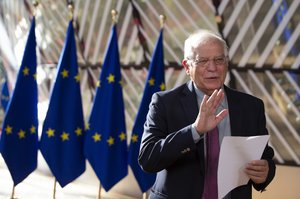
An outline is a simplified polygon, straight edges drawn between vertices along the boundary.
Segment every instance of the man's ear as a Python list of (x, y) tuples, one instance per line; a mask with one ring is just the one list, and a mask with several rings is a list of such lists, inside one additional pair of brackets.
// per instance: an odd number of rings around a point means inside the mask
[(182, 61), (182, 65), (184, 68), (187, 75), (191, 74), (190, 73), (190, 67), (188, 63), (188, 60), (187, 59), (183, 59)]

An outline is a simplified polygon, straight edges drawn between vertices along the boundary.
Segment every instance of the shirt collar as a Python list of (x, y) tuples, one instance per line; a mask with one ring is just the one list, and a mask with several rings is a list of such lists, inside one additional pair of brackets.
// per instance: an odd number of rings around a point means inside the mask
[[(205, 94), (200, 90), (197, 87), (193, 81), (193, 86), (197, 96), (197, 99), (199, 106), (200, 104), (201, 103), (203, 99)], [(228, 107), (227, 99), (225, 91), (224, 94), (224, 98), (221, 103), (221, 106), (220, 107), (224, 109), (227, 109)], [(224, 85), (223, 87), (222, 85), (222, 89), (224, 92)]]

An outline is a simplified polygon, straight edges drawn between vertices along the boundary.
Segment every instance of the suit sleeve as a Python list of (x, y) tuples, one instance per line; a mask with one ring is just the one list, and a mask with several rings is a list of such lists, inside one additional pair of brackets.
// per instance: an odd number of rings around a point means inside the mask
[[(149, 172), (157, 172), (167, 168), (173, 164), (177, 160), (194, 150), (195, 150), (196, 146), (193, 139), (191, 129), (191, 125), (188, 125), (174, 132), (169, 132), (169, 123), (172, 119), (169, 108), (167, 107), (166, 102), (164, 103), (161, 96), (157, 93), (152, 96), (152, 100), (149, 107), (149, 110), (144, 127), (144, 131), (141, 143), (138, 161), (143, 170)], [(172, 122), (176, 122), (176, 115), (174, 121)]]
[[(273, 162), (274, 153), (273, 149), (268, 145), (267, 145), (263, 153), (262, 158), (263, 159), (267, 160), (269, 167), (269, 172), (266, 180), (264, 183), (258, 184), (253, 183), (253, 187), (257, 190), (260, 191), (264, 191), (265, 189), (268, 185), (273, 179), (275, 175), (276, 167), (274, 161)], [(264, 132), (264, 134), (268, 134), (268, 132), (266, 128), (266, 122), (264, 105), (262, 101), (260, 99), (260, 107), (259, 118), (258, 123), (259, 121), (259, 126), (261, 130), (260, 132)]]

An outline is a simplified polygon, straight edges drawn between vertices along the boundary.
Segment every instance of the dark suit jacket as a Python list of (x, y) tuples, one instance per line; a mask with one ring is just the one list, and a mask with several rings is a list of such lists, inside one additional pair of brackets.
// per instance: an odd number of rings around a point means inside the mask
[[(139, 163), (143, 169), (148, 172), (157, 172), (156, 182), (152, 188), (149, 199), (201, 199), (203, 190), (205, 169), (204, 164), (204, 146), (203, 139), (196, 144), (194, 142), (191, 131), (191, 125), (195, 120), (199, 110), (196, 95), (191, 81), (170, 91), (159, 92), (153, 95), (144, 129), (139, 156)], [(228, 102), (231, 130), (232, 136), (246, 136), (263, 135), (268, 134), (266, 127), (266, 121), (264, 111), (264, 106), (262, 100), (247, 94), (236, 91), (224, 86)], [(275, 174), (275, 165), (272, 159), (274, 155), (273, 149), (267, 145), (262, 157), (267, 160), (269, 164), (269, 172), (266, 183), (260, 184), (255, 184), (250, 181), (247, 185), (241, 186), (233, 190), (231, 194), (231, 199), (244, 199), (251, 198), (251, 184), (256, 189), (262, 191), (271, 181)]]

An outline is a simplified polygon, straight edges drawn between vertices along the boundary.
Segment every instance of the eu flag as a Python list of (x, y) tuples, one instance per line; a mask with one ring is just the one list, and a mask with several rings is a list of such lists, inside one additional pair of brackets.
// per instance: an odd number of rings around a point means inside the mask
[(85, 170), (85, 160), (83, 152), (84, 128), (84, 121), (80, 88), (80, 78), (78, 70), (75, 39), (73, 25), (71, 20), (68, 27), (67, 34), (63, 49), (59, 60), (55, 83), (52, 91), (48, 109), (44, 123), (40, 143), (40, 149), (51, 171), (61, 186), (63, 187), (81, 175)]
[(37, 129), (38, 129), (37, 107), (38, 97), (37, 91), (36, 72), (37, 63), (36, 58), (36, 49), (35, 26), (35, 18), (33, 18), (24, 53), (22, 62), (17, 76), (15, 88), (7, 108), (3, 124), (3, 131), (1, 135), (0, 150), (12, 177), (15, 186), (22, 181), (32, 172), (36, 169), (37, 165), (38, 137)]
[(7, 106), (10, 98), (9, 93), (8, 85), (7, 80), (2, 84), (1, 95), (1, 107), (3, 108), (4, 112), (6, 112)]
[(143, 95), (133, 129), (132, 131), (131, 142), (129, 149), (129, 157), (128, 162), (131, 167), (135, 177), (142, 191), (142, 192), (146, 192), (153, 184), (155, 180), (155, 174), (145, 173), (140, 167), (138, 163), (138, 157), (141, 139), (143, 132), (143, 126), (146, 120), (146, 116), (148, 112), (150, 102), (153, 94), (158, 91), (165, 90), (164, 69), (164, 64), (163, 41), (163, 29), (161, 29), (160, 33), (153, 55), (152, 60), (150, 64)]
[(92, 167), (106, 191), (110, 190), (113, 186), (128, 174), (127, 163), (127, 151), (126, 132), (122, 86), (121, 71), (120, 67), (116, 25), (113, 25), (108, 46), (105, 57), (94, 100), (92, 110), (90, 115), (88, 128), (85, 139), (85, 154)]

